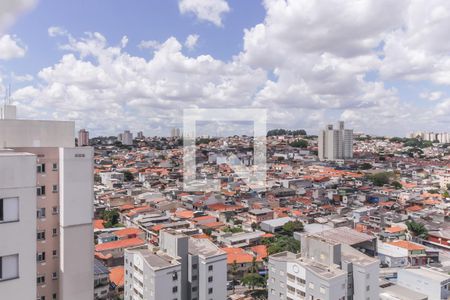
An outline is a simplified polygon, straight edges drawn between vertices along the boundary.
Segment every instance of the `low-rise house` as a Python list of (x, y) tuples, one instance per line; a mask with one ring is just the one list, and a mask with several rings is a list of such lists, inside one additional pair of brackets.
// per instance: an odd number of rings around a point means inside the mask
[(293, 219), (289, 217), (282, 217), (284, 218), (280, 218), (263, 221), (260, 223), (260, 227), (262, 231), (273, 233), (281, 231), (284, 225), (288, 222), (293, 221)]
[(250, 224), (254, 223), (258, 224), (263, 221), (270, 220), (274, 218), (274, 211), (270, 209), (264, 208), (260, 208), (262, 209), (253, 209), (248, 211), (247, 216), (247, 223)]
[(107, 298), (109, 294), (109, 285), (110, 287), (109, 275), (110, 273), (107, 267), (100, 261), (96, 259), (94, 261), (94, 300), (102, 300), (107, 299)]
[(97, 258), (103, 261), (106, 265), (110, 266), (114, 266), (119, 265), (123, 263), (124, 250), (128, 248), (144, 245), (145, 241), (139, 238), (130, 238), (132, 239), (119, 240), (96, 245), (95, 248), (95, 253)]
[(388, 265), (390, 267), (404, 267), (408, 265), (413, 266), (420, 266), (428, 264), (428, 259), (426, 249), (423, 245), (418, 244), (408, 241), (403, 240), (399, 240), (395, 241), (383, 243), (379, 243), (378, 247), (378, 251), (381, 263)]

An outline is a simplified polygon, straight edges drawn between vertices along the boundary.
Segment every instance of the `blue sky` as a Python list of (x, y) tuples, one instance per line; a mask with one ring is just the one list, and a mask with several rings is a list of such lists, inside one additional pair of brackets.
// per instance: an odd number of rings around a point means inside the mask
[(341, 119), (356, 130), (374, 134), (401, 135), (420, 130), (448, 131), (450, 108), (449, 88), (450, 82), (450, 44), (444, 38), (450, 25), (450, 2), (442, 0), (435, 0), (431, 6), (425, 0), (411, 1), (368, 0), (356, 2), (352, 1), (324, 0), (177, 0), (155, 1), (68, 0), (54, 1), (19, 0), (5, 3), (3, 10), (18, 15), (9, 26), (4, 25), (5, 14), (0, 13), (0, 92), (10, 83), (13, 89), (13, 100), (19, 107), (20, 117), (39, 119), (68, 119), (76, 121), (77, 128), (86, 128), (94, 134), (115, 134), (124, 129), (143, 132), (149, 135), (169, 134), (171, 127), (180, 127), (183, 108), (267, 108), (269, 127), (304, 128), (313, 133), (325, 125)]

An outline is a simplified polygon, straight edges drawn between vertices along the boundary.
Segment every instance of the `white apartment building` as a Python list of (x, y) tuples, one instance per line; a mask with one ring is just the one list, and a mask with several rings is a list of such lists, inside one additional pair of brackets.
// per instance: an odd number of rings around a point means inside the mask
[(329, 241), (318, 235), (302, 235), (301, 240), (302, 254), (295, 254), (288, 251), (269, 256), (268, 300), (301, 300), (305, 299), (312, 300), (340, 300), (379, 299), (379, 284), (378, 280), (379, 270), (379, 261), (363, 254), (349, 246)]
[(0, 247), (0, 299), (35, 299), (36, 295), (36, 171), (36, 156), (28, 153), (16, 152), (9, 150), (0, 150), (0, 236), (1, 240)]
[(148, 248), (140, 248), (135, 249), (127, 249), (125, 252), (125, 286), (124, 299), (128, 300), (135, 299), (157, 300), (158, 299), (181, 299), (181, 265), (179, 258), (175, 258), (163, 253), (154, 253)]
[[(31, 171), (34, 181), (34, 198), (29, 205), (34, 211), (33, 238), (25, 240), (34, 243), (33, 254), (19, 259), (19, 266), (31, 270), (35, 270), (33, 287), (27, 284), (16, 290), (27, 290), (31, 289), (35, 292), (33, 297), (14, 297), (10, 299), (67, 300), (91, 300), (93, 296), (93, 271), (94, 267), (92, 218), (93, 214), (93, 149), (89, 147), (75, 148), (75, 122), (22, 120), (15, 119), (15, 110), (5, 105), (2, 115), (9, 117), (0, 120), (0, 149), (10, 149), (15, 153), (24, 152), (34, 154), (34, 166)], [(0, 232), (0, 238), (5, 241), (14, 231)], [(1, 242), (0, 253), (10, 245)], [(4, 294), (4, 285), (0, 284), (0, 295)], [(24, 231), (17, 231), (22, 240)], [(7, 179), (15, 173), (5, 173)]]
[(345, 159), (349, 159), (353, 158), (353, 129), (344, 129), (344, 122), (340, 121), (338, 129), (334, 129), (333, 125), (329, 125), (323, 130), (319, 132), (318, 141), (318, 155), (320, 160), (330, 160)]
[(450, 174), (442, 174), (437, 178), (439, 178), (439, 182), (440, 188), (445, 189), (447, 189), (447, 185), (450, 184)]
[(120, 137), (119, 139), (122, 143), (124, 145), (133, 145), (133, 135), (129, 130), (125, 130), (124, 133), (120, 134), (119, 137)]
[(402, 269), (398, 270), (398, 285), (426, 295), (428, 296), (428, 300), (435, 300), (450, 299), (450, 275), (430, 268), (420, 268)]
[[(173, 230), (168, 230), (160, 232), (160, 247), (156, 249), (129, 249), (125, 251), (125, 300), (136, 299), (154, 300), (159, 299), (198, 300), (225, 300), (227, 296), (226, 286), (227, 266), (227, 255), (209, 240), (192, 238)], [(139, 283), (135, 284), (136, 276), (144, 280)]]

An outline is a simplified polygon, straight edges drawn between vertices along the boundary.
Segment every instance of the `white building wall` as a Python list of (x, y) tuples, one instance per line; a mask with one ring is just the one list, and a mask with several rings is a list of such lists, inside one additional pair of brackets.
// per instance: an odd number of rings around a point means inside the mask
[[(18, 209), (19, 213), (17, 222), (0, 223), (0, 257), (18, 254), (18, 274), (18, 278), (4, 281), (0, 281), (0, 299), (28, 300), (36, 298), (36, 156), (30, 154), (26, 154), (14, 152), (0, 152), (0, 198), (18, 198), (18, 207), (9, 206), (8, 211)], [(9, 266), (5, 263), (4, 268), (17, 268), (14, 264)]]
[(75, 123), (70, 121), (48, 121), (26, 120), (6, 120), (0, 119), (0, 148), (35, 147), (73, 147), (75, 144), (74, 135), (75, 127)]
[(82, 148), (60, 148), (60, 253), (60, 300), (88, 300), (92, 299), (94, 277), (93, 273), (94, 253), (92, 222), (93, 212), (93, 149), (89, 147)]

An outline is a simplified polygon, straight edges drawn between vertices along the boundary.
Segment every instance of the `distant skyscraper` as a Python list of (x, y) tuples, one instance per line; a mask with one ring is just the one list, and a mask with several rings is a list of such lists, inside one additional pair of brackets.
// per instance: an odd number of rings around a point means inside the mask
[(118, 140), (124, 145), (132, 145), (133, 143), (133, 134), (128, 130), (127, 130), (123, 132), (125, 133), (120, 133), (118, 136)]
[[(8, 110), (8, 118), (0, 118), (0, 185), (0, 270), (0, 281), (8, 276), (8, 280), (0, 283), (0, 299), (77, 299), (90, 300), (93, 296), (93, 238), (92, 223), (93, 201), (93, 149), (89, 147), (75, 147), (74, 142), (75, 122), (22, 120), (15, 119), (15, 110)], [(32, 217), (30, 209), (35, 210)]]
[(352, 159), (353, 157), (353, 129), (344, 129), (344, 122), (340, 120), (338, 129), (333, 129), (333, 125), (328, 125), (324, 130), (320, 131), (318, 141), (318, 155), (320, 160)]
[(179, 128), (172, 128), (171, 131), (171, 137), (179, 137), (181, 136), (181, 132)]
[(142, 139), (140, 140), (144, 139), (144, 135), (142, 131), (141, 131), (137, 133), (137, 139)]
[(89, 132), (84, 129), (80, 129), (78, 135), (78, 146), (88, 146), (89, 144)]

